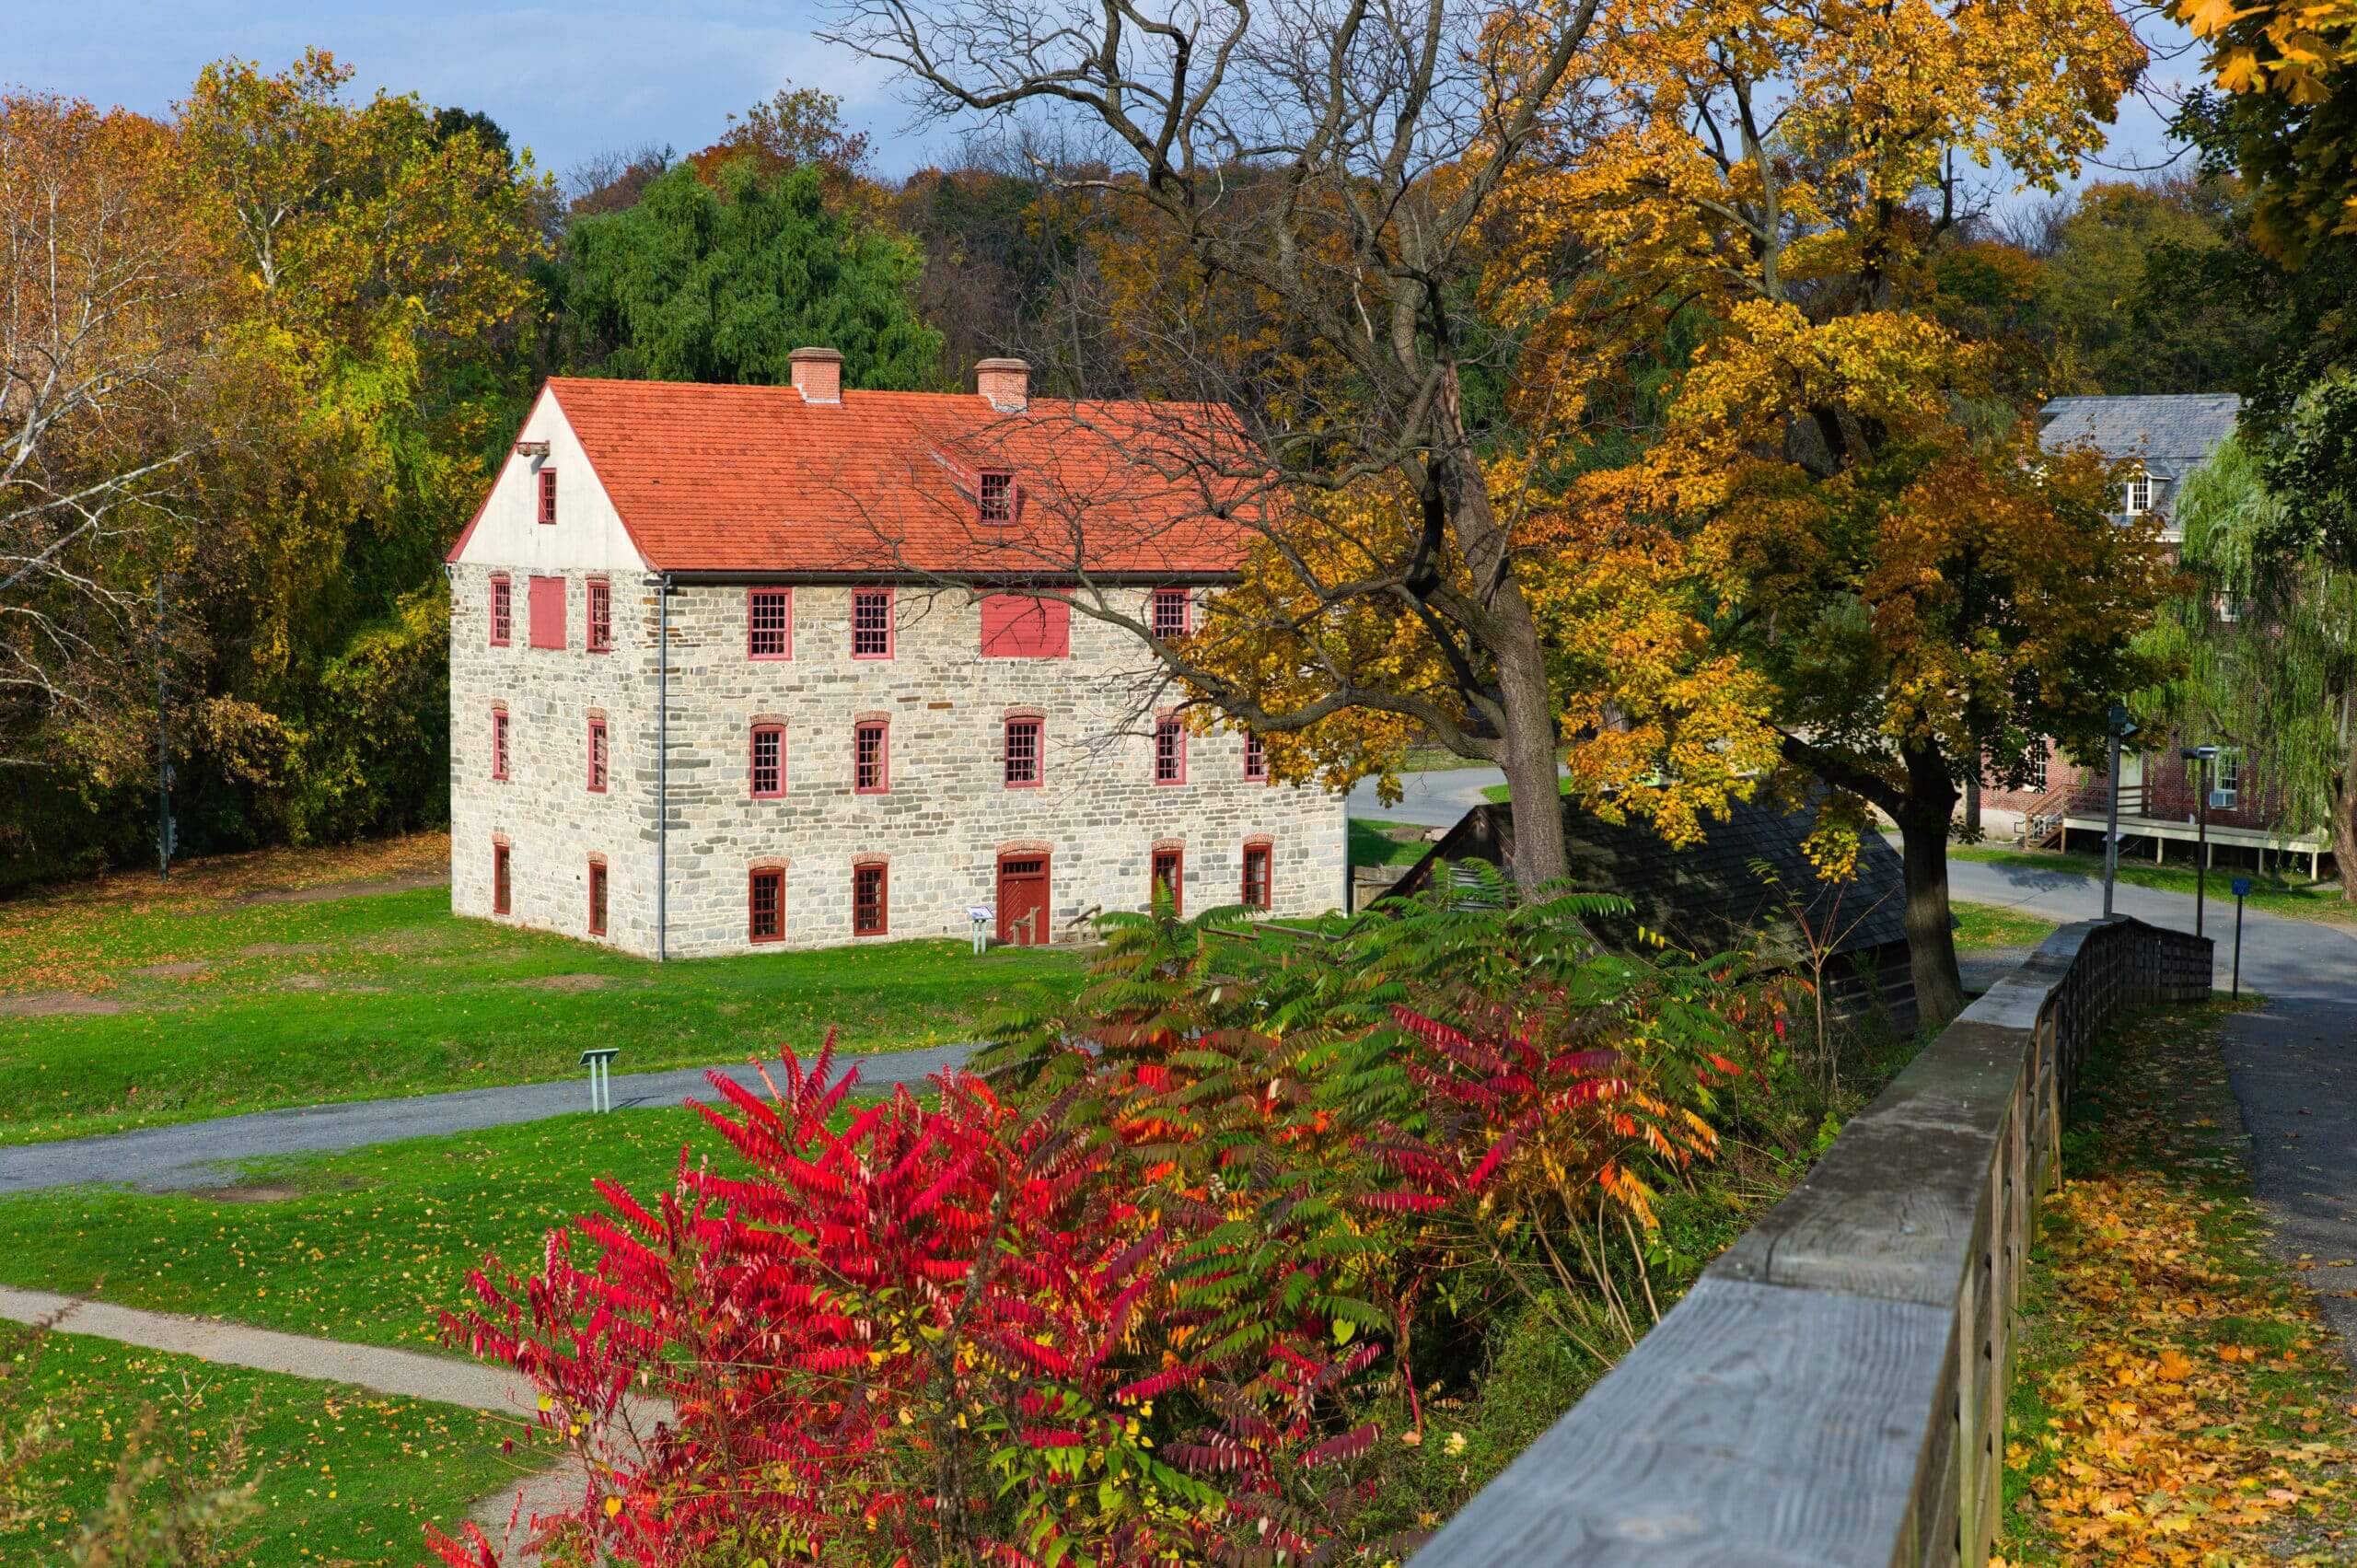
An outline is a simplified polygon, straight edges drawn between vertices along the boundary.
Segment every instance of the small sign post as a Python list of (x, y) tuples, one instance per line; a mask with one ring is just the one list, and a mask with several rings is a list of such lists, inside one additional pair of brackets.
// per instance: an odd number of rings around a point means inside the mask
[(2239, 964), (2242, 935), (2244, 901), (2252, 888), (2251, 878), (2245, 877), (2235, 877), (2231, 885), (2236, 906), (2232, 971), (2232, 995), (2239, 997)]
[(610, 1062), (619, 1051), (618, 1047), (589, 1048), (581, 1053), (580, 1062), (588, 1068), (592, 1114), (610, 1112), (612, 1108), (610, 1086)]

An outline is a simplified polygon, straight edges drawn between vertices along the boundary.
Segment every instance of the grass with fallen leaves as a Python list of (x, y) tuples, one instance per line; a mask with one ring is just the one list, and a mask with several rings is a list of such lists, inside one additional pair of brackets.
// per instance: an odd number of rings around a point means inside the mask
[(2191, 1568), (2260, 1562), (2318, 1564), (2357, 1562), (2357, 1408), (2334, 1336), (2317, 1318), (2296, 1269), (2269, 1250), (2266, 1218), (2252, 1199), (2240, 1122), (2218, 1047), (2222, 1005), (2144, 1014), (2121, 1027), (2097, 1050), (2064, 1143), (2063, 1181), (2044, 1205), (2026, 1284), (2007, 1431), (2005, 1507), (1998, 1564), (2090, 1564)]

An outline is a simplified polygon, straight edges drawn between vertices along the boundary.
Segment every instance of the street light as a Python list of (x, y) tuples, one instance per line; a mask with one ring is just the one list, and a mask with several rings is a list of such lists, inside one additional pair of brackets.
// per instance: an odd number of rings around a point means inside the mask
[(2121, 741), (2138, 732), (2138, 727), (2125, 704), (2112, 703), (2107, 714), (2109, 779), (2104, 887), (2104, 919), (2112, 918), (2119, 840), (2118, 830)]
[(2197, 763), (2199, 824), (2197, 861), (2196, 936), (2202, 935), (2207, 859), (2207, 814), (2209, 807), (2210, 763), (2218, 756), (2219, 749), (2214, 744), (2181, 749), (2180, 755), (2183, 760)]

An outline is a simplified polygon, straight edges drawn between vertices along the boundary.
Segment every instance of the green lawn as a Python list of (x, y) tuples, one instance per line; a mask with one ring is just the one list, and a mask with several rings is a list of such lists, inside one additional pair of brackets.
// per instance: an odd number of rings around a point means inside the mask
[[(2247, 902), (2250, 910), (2279, 915), (2326, 921), (2357, 921), (2357, 909), (2342, 902), (2337, 884), (2310, 882), (2303, 877), (2261, 879), (2254, 874), (2220, 865), (2208, 873), (2208, 897), (2232, 906), (2231, 881), (2236, 875), (2251, 875), (2254, 888)], [(2098, 878), (2103, 875), (2103, 855), (2078, 852), (2030, 851), (1984, 845), (1950, 845), (1949, 858), (2007, 866), (2075, 874)], [(2130, 854), (2119, 860), (2116, 873), (2119, 883), (2190, 895), (2196, 891), (2197, 871), (2189, 865), (2158, 865)]]
[(1960, 923), (1955, 931), (1955, 946), (1961, 951), (1993, 948), (2037, 946), (2057, 928), (2056, 923), (2003, 907), (1951, 900), (1951, 912)]
[[(1484, 788), (1481, 792), (1485, 798), (1492, 804), (1505, 804), (1510, 798), (1510, 785), (1502, 783)], [(1559, 794), (1567, 795), (1571, 793), (1572, 782), (1569, 778), (1560, 778), (1559, 783)]]
[(63, 905), (17, 913), (0, 940), (0, 1143), (52, 1138), (282, 1106), (571, 1076), (584, 1045), (621, 1046), (621, 1071), (739, 1061), (784, 1040), (813, 1047), (830, 1025), (840, 1026), (846, 1050), (886, 1051), (971, 1039), (991, 1012), (1029, 993), (1075, 990), (1084, 961), (1074, 954), (1000, 949), (977, 959), (960, 941), (920, 941), (654, 964), (596, 945), (450, 915), (446, 889), (430, 888), (307, 903)]
[(102, 1297), (134, 1307), (225, 1318), (320, 1337), (428, 1350), (438, 1347), (438, 1313), (468, 1304), (464, 1277), (492, 1251), (522, 1269), (535, 1264), (545, 1231), (598, 1204), (590, 1179), (606, 1175), (642, 1193), (668, 1186), (684, 1144), (733, 1166), (735, 1157), (696, 1113), (679, 1108), (581, 1114), (483, 1132), (248, 1164), (239, 1182), (250, 1191), (285, 1194), (261, 1202), (97, 1188), (67, 1189), (0, 1198), (0, 1283)]
[(1429, 830), (1422, 826), (1353, 817), (1348, 823), (1348, 854), (1351, 865), (1412, 865), (1422, 858), (1432, 845), (1423, 836)]
[[(104, 1500), (127, 1441), (148, 1406), (156, 1417), (142, 1453), (203, 1451), (242, 1429), (242, 1474), (258, 1477), (257, 1513), (230, 1537), (245, 1547), (234, 1561), (272, 1568), (328, 1563), (410, 1565), (424, 1561), (423, 1525), (453, 1526), (475, 1501), (514, 1482), (528, 1460), (521, 1423), (437, 1404), (385, 1397), (341, 1386), (229, 1367), (83, 1336), (52, 1332), (35, 1345), (29, 1335), (15, 1337), (6, 1350), (33, 1400), (48, 1402), (62, 1445), (35, 1462), (28, 1478), (39, 1512), (14, 1529), (0, 1516), (0, 1562), (59, 1562), (77, 1524)], [(503, 1439), (517, 1439), (517, 1454), (503, 1455)]]

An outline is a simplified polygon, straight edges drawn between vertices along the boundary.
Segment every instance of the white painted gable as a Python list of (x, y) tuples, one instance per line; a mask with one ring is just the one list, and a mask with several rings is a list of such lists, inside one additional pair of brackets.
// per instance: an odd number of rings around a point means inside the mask
[[(648, 567), (630, 538), (554, 395), (544, 388), (517, 437), (518, 442), (547, 441), (550, 452), (544, 459), (509, 453), (472, 531), (453, 559), (466, 564), (552, 572), (563, 570), (644, 571)], [(538, 522), (539, 471), (545, 466), (557, 472), (557, 520), (553, 525)]]

